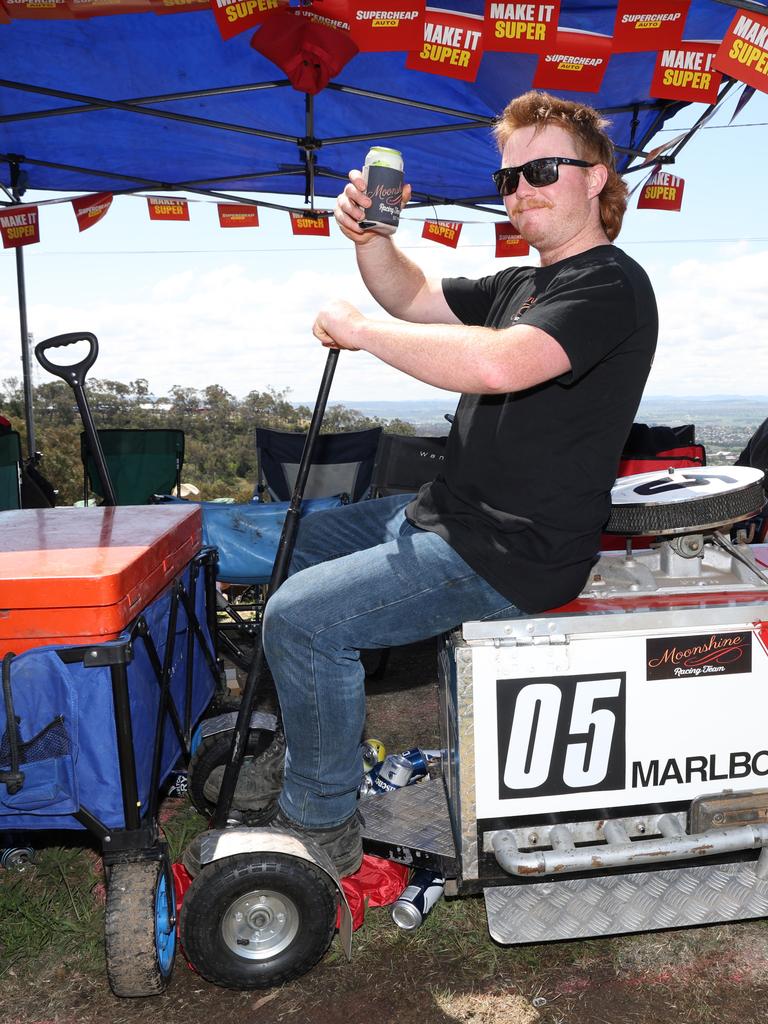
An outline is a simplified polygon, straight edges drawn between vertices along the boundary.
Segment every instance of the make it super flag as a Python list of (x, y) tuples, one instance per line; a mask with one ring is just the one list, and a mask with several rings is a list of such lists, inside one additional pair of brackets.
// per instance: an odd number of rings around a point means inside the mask
[(653, 209), (671, 211), (679, 211), (682, 205), (684, 186), (684, 180), (664, 171), (657, 171), (643, 184), (638, 200), (637, 209)]
[(440, 221), (425, 220), (423, 228), (422, 237), (445, 245), (453, 248), (457, 247), (462, 227), (462, 222)]
[(658, 54), (650, 90), (651, 97), (692, 102), (715, 103), (723, 76), (713, 68), (717, 47), (716, 43), (685, 41), (677, 47), (664, 49)]
[(99, 193), (94, 195), (84, 196), (72, 200), (72, 205), (80, 232), (87, 230), (103, 218), (110, 208), (113, 197), (111, 193)]
[(258, 210), (256, 206), (245, 204), (238, 204), (229, 203), (225, 204), (217, 204), (219, 223), (222, 228), (255, 227), (259, 226)]
[(495, 256), (499, 258), (528, 255), (529, 251), (529, 245), (520, 235), (516, 228), (510, 223), (499, 222), (494, 225), (496, 242), (495, 249)]
[(617, 8), (612, 45), (612, 51), (617, 53), (630, 52), (651, 51), (673, 46), (681, 41), (691, 0), (620, 0)]
[(2, 238), (4, 248), (17, 248), (24, 245), (36, 243), (40, 241), (38, 209), (37, 205), (7, 209), (0, 212), (0, 234)]
[(715, 58), (715, 65), (719, 70), (764, 92), (768, 92), (768, 17), (754, 13), (739, 10), (724, 37)]
[(211, 6), (218, 29), (223, 39), (227, 40), (240, 33), (261, 23), (268, 15), (272, 11), (278, 8), (278, 0), (211, 0)]
[(477, 76), (482, 55), (483, 20), (480, 16), (464, 15), (442, 10), (426, 8), (421, 49), (409, 52), (406, 61), (406, 68), (455, 78), (463, 81), (474, 82)]
[(497, 0), (486, 0), (484, 38), (484, 50), (489, 51), (520, 52), (541, 52), (552, 48), (556, 34), (560, 8), (560, 0), (553, 2), (515, 3), (497, 2)]
[(532, 83), (534, 89), (561, 91), (599, 92), (611, 52), (611, 39), (606, 36), (561, 28), (557, 33), (551, 51), (540, 56)]
[(325, 213), (305, 211), (289, 211), (290, 215), (292, 231), (294, 235), (330, 236), (330, 227), (329, 216)]
[(178, 221), (190, 221), (188, 201), (177, 197), (147, 197), (149, 216), (151, 220)]

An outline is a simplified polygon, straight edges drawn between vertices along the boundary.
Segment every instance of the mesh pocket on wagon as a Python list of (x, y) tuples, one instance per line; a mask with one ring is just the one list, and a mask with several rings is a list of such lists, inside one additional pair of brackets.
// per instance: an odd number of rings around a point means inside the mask
[(79, 809), (75, 767), (77, 748), (76, 698), (65, 667), (52, 651), (29, 651), (17, 659), (5, 658), (3, 664), (3, 691), (0, 703), (0, 820), (15, 813), (46, 814), (71, 814)]

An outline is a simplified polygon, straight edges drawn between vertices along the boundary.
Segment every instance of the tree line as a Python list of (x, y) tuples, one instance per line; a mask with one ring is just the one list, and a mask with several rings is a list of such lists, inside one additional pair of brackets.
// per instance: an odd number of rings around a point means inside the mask
[[(167, 395), (159, 398), (151, 395), (148, 382), (144, 377), (128, 383), (88, 378), (88, 402), (97, 427), (126, 429), (171, 428), (185, 431), (185, 454), (182, 480), (199, 487), (201, 498), (233, 497), (237, 502), (250, 500), (257, 478), (255, 435), (256, 426), (289, 431), (306, 431), (313, 411), (309, 406), (292, 404), (283, 390), (252, 391), (240, 400), (217, 384), (198, 389), (174, 385)], [(72, 389), (61, 380), (41, 384), (32, 389), (36, 447), (43, 454), (38, 468), (58, 492), (58, 504), (71, 504), (82, 497), (83, 477), (80, 442), (82, 424)], [(323, 432), (342, 432), (380, 426), (392, 433), (414, 434), (414, 427), (408, 422), (368, 417), (351, 408), (335, 404), (327, 408), (323, 423)], [(7, 378), (0, 383), (0, 411), (25, 438), (23, 385), (17, 378)]]

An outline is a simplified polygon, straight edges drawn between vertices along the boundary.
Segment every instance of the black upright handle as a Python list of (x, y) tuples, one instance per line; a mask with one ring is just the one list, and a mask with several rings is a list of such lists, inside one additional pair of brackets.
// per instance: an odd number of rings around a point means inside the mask
[[(266, 597), (267, 602), (287, 576), (298, 530), (303, 494), (311, 466), (317, 439), (322, 423), (339, 353), (339, 349), (330, 349), (327, 358), (315, 406), (300, 460), (295, 484), (278, 544), (277, 553)], [(237, 778), (245, 753), (247, 736), (259, 681), (263, 670), (264, 658), (262, 639), (259, 635), (253, 659), (249, 668), (242, 696), (228, 761), (225, 767), (212, 827), (219, 829), (226, 827), (234, 794)]]
[[(39, 363), (50, 373), (61, 378), (72, 387), (84, 387), (86, 373), (94, 363), (98, 355), (98, 342), (96, 336), (88, 332), (73, 332), (52, 337), (39, 342), (35, 347), (35, 355)], [(53, 363), (45, 353), (50, 349), (62, 347), (85, 340), (89, 345), (89, 352), (79, 363), (64, 365)]]
[[(96, 336), (89, 332), (72, 332), (45, 339), (35, 346), (35, 355), (39, 363), (49, 372), (65, 381), (73, 390), (84, 428), (88, 449), (93, 457), (101, 484), (104, 505), (113, 506), (117, 505), (116, 495), (95, 424), (88, 403), (84, 386), (87, 372), (94, 363), (98, 354), (98, 342)], [(83, 340), (89, 344), (89, 352), (80, 362), (64, 365), (53, 363), (46, 354), (48, 350), (74, 344)]]

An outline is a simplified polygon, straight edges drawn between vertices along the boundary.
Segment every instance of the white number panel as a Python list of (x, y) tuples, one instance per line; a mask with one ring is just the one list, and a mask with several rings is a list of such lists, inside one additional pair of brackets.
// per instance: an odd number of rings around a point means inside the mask
[(690, 800), (703, 793), (768, 787), (768, 629), (747, 624), (740, 628), (647, 635), (607, 634), (574, 637), (561, 647), (475, 647), (472, 658), (477, 818), (505, 818)]

